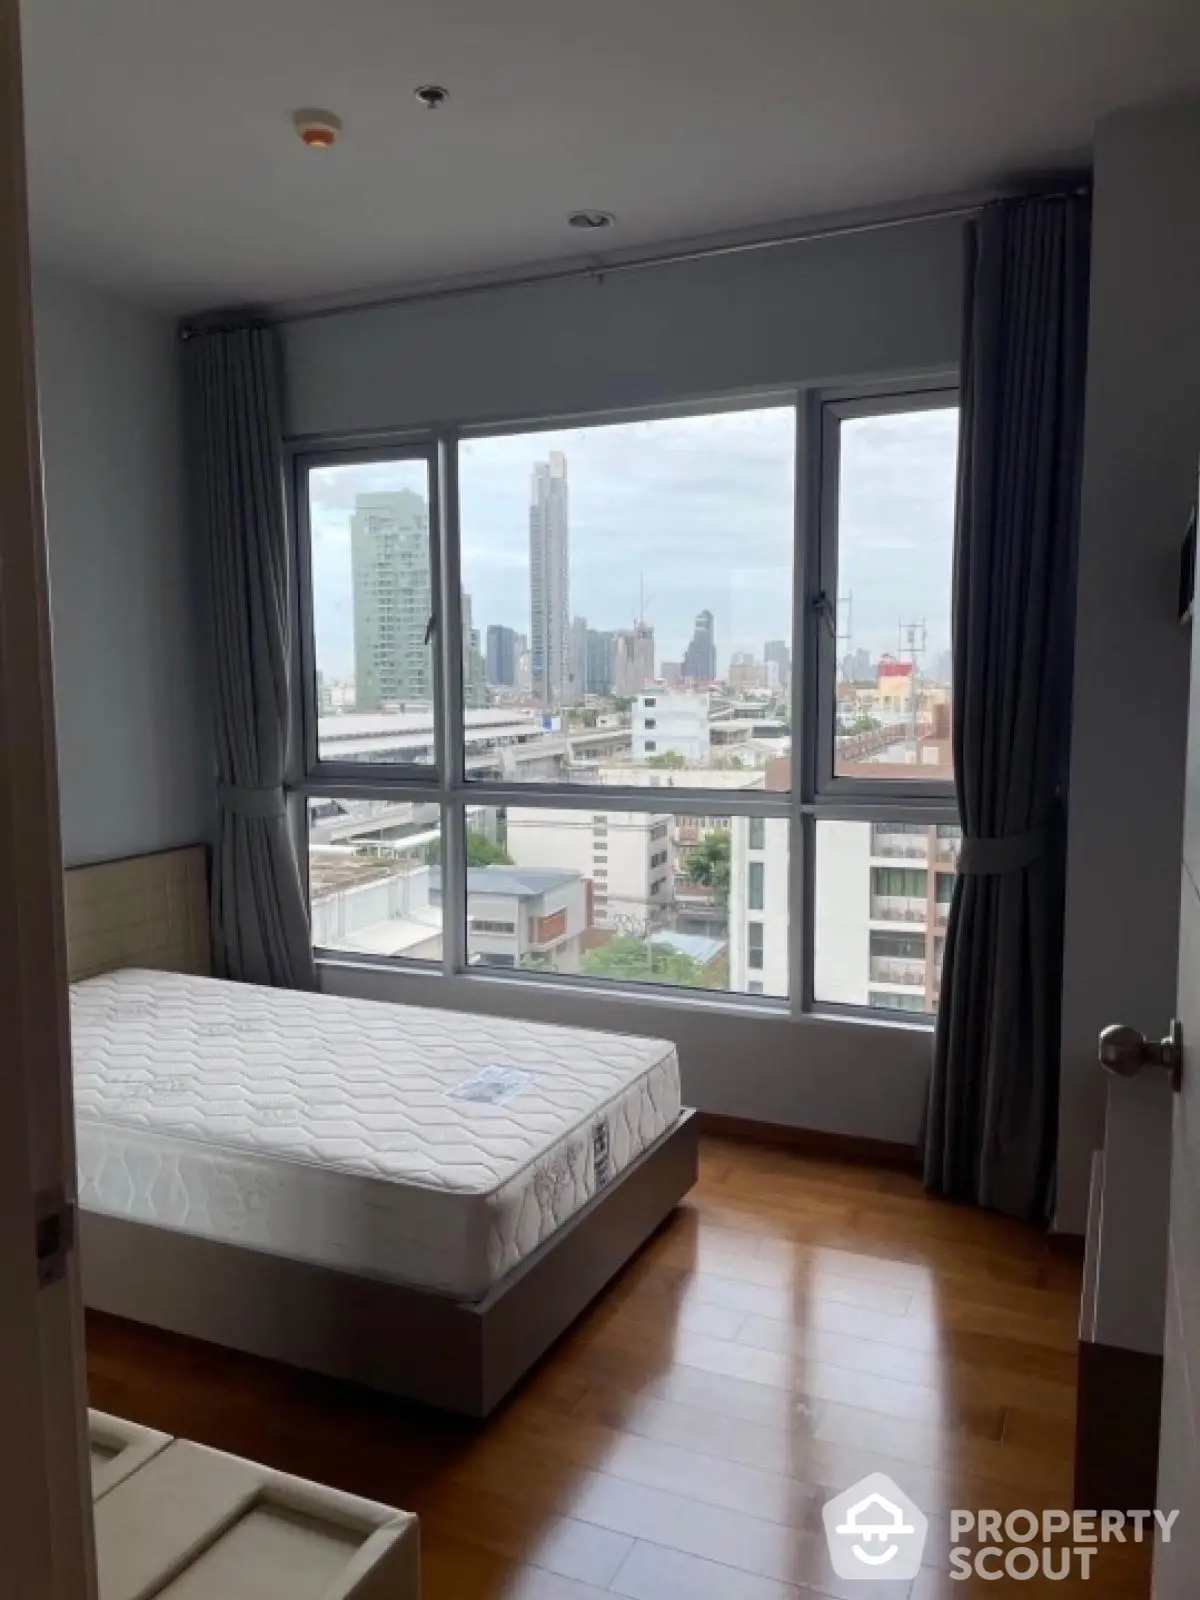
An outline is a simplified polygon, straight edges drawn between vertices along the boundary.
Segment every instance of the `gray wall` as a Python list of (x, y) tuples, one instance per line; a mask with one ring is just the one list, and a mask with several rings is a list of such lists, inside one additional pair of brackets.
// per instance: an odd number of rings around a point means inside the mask
[[(1065, 962), (1058, 1224), (1066, 1230), (1083, 1232), (1091, 1154), (1103, 1139), (1106, 1090), (1096, 1063), (1096, 1033), (1107, 1023), (1121, 1020), (1159, 1038), (1174, 1010), (1189, 637), (1174, 621), (1178, 554), (1197, 483), (1200, 432), (1200, 103), (1109, 116), (1098, 126), (1091, 328), (1079, 578)], [(1107, 1174), (1115, 1204), (1105, 1208), (1106, 1225), (1167, 1169), (1169, 1098), (1157, 1083), (1131, 1085), (1111, 1138)], [(1142, 1228), (1132, 1248), (1144, 1258), (1164, 1232)], [(1150, 1302), (1161, 1317), (1161, 1287), (1126, 1301)]]
[[(954, 368), (959, 353), (961, 230), (953, 221), (907, 226), (782, 250), (592, 280), (522, 287), (451, 300), (329, 317), (285, 329), (289, 429), (295, 435), (363, 433), (441, 421), (533, 418), (702, 398), (777, 385), (824, 384)], [(702, 1003), (657, 998), (627, 1002), (557, 988), (461, 978), (413, 977), (347, 965), (324, 969), (323, 984), (332, 991), (667, 1036), (679, 1045), (686, 1099), (703, 1110), (909, 1143), (918, 1135), (929, 1070), (930, 1034), (922, 1028), (756, 1016)]]
[(172, 323), (65, 281), (40, 275), (35, 282), (35, 320), (51, 577), (51, 607), (64, 853), (69, 864), (130, 855), (208, 837), (213, 789), (201, 598), (201, 572), (187, 533), (181, 459), (181, 426), (177, 345)]

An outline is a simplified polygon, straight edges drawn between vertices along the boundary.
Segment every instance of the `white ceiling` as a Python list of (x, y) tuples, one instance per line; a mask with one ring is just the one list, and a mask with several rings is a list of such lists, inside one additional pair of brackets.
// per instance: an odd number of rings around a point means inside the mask
[[(597, 206), (617, 213), (618, 227), (600, 240), (615, 250), (974, 188), (1085, 157), (1099, 113), (1200, 85), (1200, 5), (1194, 0), (24, 0), (28, 138), (35, 253), (49, 264), (171, 309), (321, 296), (510, 268), (596, 251), (597, 240), (566, 228), (569, 210)], [(345, 120), (344, 140), (334, 152), (306, 152), (290, 126), (293, 108), (330, 107)], [(436, 114), (421, 109), (411, 90), (430, 80), (449, 87), (451, 102)]]

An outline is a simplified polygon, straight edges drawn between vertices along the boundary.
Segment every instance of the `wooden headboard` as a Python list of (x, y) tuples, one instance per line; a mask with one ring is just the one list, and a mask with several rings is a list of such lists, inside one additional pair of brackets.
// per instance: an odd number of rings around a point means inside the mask
[(206, 975), (212, 973), (208, 899), (208, 851), (201, 845), (66, 870), (65, 891), (68, 973), (71, 982), (119, 968), (141, 967)]

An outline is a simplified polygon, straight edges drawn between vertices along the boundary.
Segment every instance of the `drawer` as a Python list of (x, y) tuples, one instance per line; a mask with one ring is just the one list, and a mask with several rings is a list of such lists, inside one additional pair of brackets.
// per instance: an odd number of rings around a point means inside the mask
[(188, 1442), (175, 1441), (103, 1497), (94, 1508), (100, 1600), (320, 1600), (419, 1600), (418, 1532), (415, 1516), (328, 1489)]
[(169, 1435), (93, 1410), (89, 1410), (89, 1446), (93, 1500), (97, 1500), (153, 1458), (171, 1442)]

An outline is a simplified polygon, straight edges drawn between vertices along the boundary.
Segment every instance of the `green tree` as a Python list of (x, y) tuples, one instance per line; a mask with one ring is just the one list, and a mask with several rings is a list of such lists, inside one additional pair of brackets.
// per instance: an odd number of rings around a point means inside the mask
[(683, 770), (687, 765), (686, 760), (682, 753), (669, 750), (650, 757), (647, 763), (647, 767), (669, 770)]
[(693, 958), (664, 945), (652, 946), (648, 940), (632, 935), (619, 935), (607, 943), (587, 952), (582, 958), (580, 970), (585, 976), (602, 977), (619, 981), (649, 982), (691, 987), (706, 987), (703, 969)]
[[(502, 847), (491, 840), (486, 834), (472, 831), (467, 834), (467, 862), (469, 867), (485, 867), (495, 865), (513, 865), (512, 859)], [(426, 846), (425, 859), (427, 864), (438, 865), (441, 860), (441, 845), (439, 841), (432, 841)]]
[(729, 896), (731, 868), (731, 835), (725, 831), (708, 833), (687, 859), (687, 875), (693, 881), (711, 889), (718, 903), (725, 904)]

